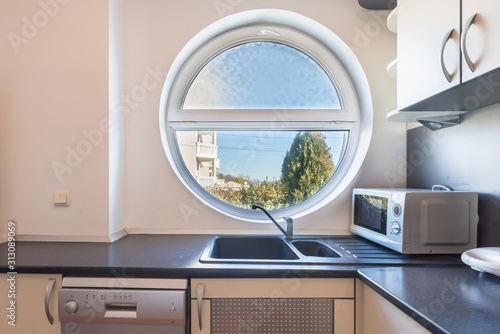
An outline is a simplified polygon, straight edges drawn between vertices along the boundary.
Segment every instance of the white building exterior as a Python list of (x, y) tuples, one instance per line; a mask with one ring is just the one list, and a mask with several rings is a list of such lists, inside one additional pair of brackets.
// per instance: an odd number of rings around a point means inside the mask
[(217, 152), (218, 148), (217, 143), (217, 131), (177, 131), (177, 137), (178, 143), (186, 166), (191, 174), (202, 187), (209, 187), (215, 185), (217, 182), (217, 171), (220, 166), (220, 159), (217, 158)]

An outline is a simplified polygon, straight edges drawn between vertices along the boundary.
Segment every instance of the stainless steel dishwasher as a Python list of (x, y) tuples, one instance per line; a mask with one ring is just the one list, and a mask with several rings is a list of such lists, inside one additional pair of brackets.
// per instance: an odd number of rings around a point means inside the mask
[(125, 334), (187, 334), (187, 310), (186, 306), (187, 290), (187, 280), (181, 279), (155, 279), (64, 277), (58, 298), (58, 311), (62, 334), (112, 334), (116, 333)]

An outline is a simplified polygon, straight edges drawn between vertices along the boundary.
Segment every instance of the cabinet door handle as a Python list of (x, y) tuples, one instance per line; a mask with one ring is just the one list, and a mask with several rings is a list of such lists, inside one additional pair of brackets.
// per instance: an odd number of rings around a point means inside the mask
[(199, 328), (201, 332), (202, 330), (202, 306), (204, 291), (205, 285), (202, 283), (198, 283), (197, 286), (197, 302), (198, 310)]
[(472, 73), (475, 71), (475, 65), (469, 57), (466, 45), (466, 41), (468, 32), (471, 26), (475, 23), (475, 18), (476, 20), (477, 13), (469, 17), (469, 18), (466, 22), (464, 27), (464, 31), (462, 35), (461, 41), (461, 45), (464, 57), (467, 64)]
[(447, 43), (452, 37), (454, 30), (455, 29), (451, 29), (445, 36), (442, 43), (441, 50), (441, 67), (444, 74), (444, 75), (449, 83), (452, 79), (451, 75), (446, 68), (444, 61), (444, 55), (445, 47)]
[(49, 278), (46, 285), (45, 296), (45, 310), (46, 316), (50, 324), (53, 324), (54, 320), (52, 315), (50, 313), (49, 303), (50, 301), (50, 296), (51, 294), (56, 280), (53, 278)]

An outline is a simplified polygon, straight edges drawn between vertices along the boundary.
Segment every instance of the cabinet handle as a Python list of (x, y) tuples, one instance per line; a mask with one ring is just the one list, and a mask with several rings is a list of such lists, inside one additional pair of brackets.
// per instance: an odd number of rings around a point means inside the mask
[(475, 23), (475, 18), (476, 20), (477, 13), (473, 15), (466, 21), (463, 34), (462, 35), (461, 41), (461, 45), (464, 57), (467, 64), (472, 73), (473, 72), (475, 71), (475, 65), (470, 58), (466, 47), (466, 41), (468, 32), (471, 26)]
[(54, 320), (51, 314), (50, 313), (49, 305), (50, 297), (51, 294), (56, 280), (53, 278), (49, 278), (46, 285), (45, 296), (45, 310), (46, 316), (50, 324), (53, 324)]
[(202, 330), (202, 306), (204, 291), (205, 285), (202, 283), (198, 283), (197, 286), (197, 302), (198, 310), (199, 328), (201, 332)]
[(451, 29), (445, 36), (442, 43), (441, 52), (441, 67), (444, 74), (448, 82), (451, 82), (452, 78), (451, 75), (446, 68), (445, 64), (444, 63), (444, 55), (445, 47), (447, 43), (451, 38), (453, 34), (454, 30), (455, 29)]

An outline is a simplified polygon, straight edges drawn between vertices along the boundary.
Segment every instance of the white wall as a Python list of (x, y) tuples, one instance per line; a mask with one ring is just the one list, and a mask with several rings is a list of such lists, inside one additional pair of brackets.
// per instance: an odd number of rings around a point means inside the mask
[[(0, 0), (0, 127), (0, 233), (4, 239), (8, 220), (13, 219), (17, 224), (17, 235), (76, 236), (105, 236), (109, 235), (108, 214), (108, 137), (99, 128), (100, 122), (108, 117), (108, 2), (100, 0), (26, 0), (20, 1)], [(53, 207), (53, 189), (67, 189), (71, 191), (71, 207)], [(53, 167), (54, 162), (59, 163), (59, 168), (63, 168), (59, 178)], [(86, 131), (93, 134), (92, 143), (85, 135)]]
[[(331, 29), (353, 48), (366, 72), (372, 91), (375, 113), (373, 139), (366, 161), (353, 186), (405, 186), (405, 124), (387, 123), (385, 114), (395, 108), (395, 80), (386, 76), (385, 67), (396, 55), (396, 36), (386, 29), (384, 20), (389, 12), (363, 10), (356, 1), (338, 0), (252, 0), (202, 0), (180, 1), (148, 0), (113, 0), (111, 8), (106, 0), (30, 0), (16, 1), (0, 0), (0, 52), (0, 230), (0, 241), (5, 238), (8, 219), (15, 219), (18, 232), (28, 238), (39, 235), (45, 240), (70, 239), (74, 236), (85, 239), (104, 240), (124, 226), (133, 232), (208, 233), (276, 231), (273, 225), (238, 222), (201, 205), (175, 176), (164, 153), (160, 138), (158, 120), (160, 95), (164, 77), (175, 57), (188, 40), (206, 26), (223, 16), (243, 10), (259, 8), (276, 8), (294, 11), (316, 20)], [(345, 232), (349, 226), (351, 193), (347, 193), (312, 215), (296, 220), (297, 233), (328, 233)], [(104, 131), (109, 120), (110, 107), (124, 112), (124, 133), (108, 138)], [(53, 189), (69, 189), (71, 193), (71, 207), (53, 207)], [(123, 52), (120, 56), (121, 42), (109, 44), (110, 23), (112, 35), (120, 37), (120, 15), (109, 13), (109, 8), (119, 11), (124, 4)], [(58, 176), (53, 167), (54, 162), (69, 170)], [(79, 157), (69, 155), (69, 150), (80, 151)], [(92, 131), (94, 138), (87, 138), (85, 131)]]
[[(145, 90), (144, 82), (152, 70), (159, 70), (164, 78), (173, 61), (181, 49), (197, 32), (223, 16), (244, 10), (260, 8), (278, 8), (297, 12), (316, 20), (331, 29), (355, 51), (366, 73), (371, 86), (375, 113), (373, 139), (369, 153), (362, 169), (352, 186), (405, 186), (406, 133), (404, 125), (386, 122), (386, 113), (395, 109), (396, 80), (388, 78), (385, 72), (386, 65), (396, 57), (396, 35), (386, 30), (385, 21), (388, 11), (370, 11), (362, 9), (356, 1), (336, 0), (296, 1), (259, 0), (247, 1), (219, 0), (211, 1), (201, 0), (191, 1), (125, 0), (125, 63), (126, 73), (125, 92), (131, 96), (126, 104), (128, 113), (126, 120), (126, 225), (132, 232), (205, 233), (220, 233), (276, 231), (272, 224), (255, 224), (236, 221), (202, 205), (178, 180), (168, 162), (161, 144), (158, 121), (158, 107), (163, 81), (153, 88)], [(349, 229), (351, 193), (347, 193), (310, 216), (295, 220), (297, 233), (334, 233), (345, 232)]]
[(121, 108), (121, 101), (124, 94), (124, 47), (125, 37), (123, 32), (124, 28), (124, 4), (122, 0), (109, 0), (109, 54), (108, 58), (109, 66), (109, 123), (112, 131), (109, 131), (109, 231), (110, 235), (114, 235), (112, 239), (119, 237), (125, 226), (125, 126), (125, 117), (123, 108)]

